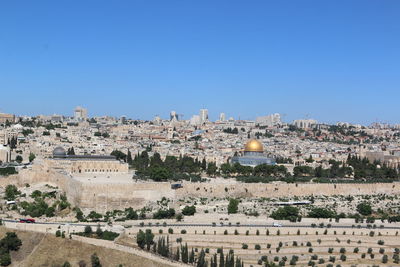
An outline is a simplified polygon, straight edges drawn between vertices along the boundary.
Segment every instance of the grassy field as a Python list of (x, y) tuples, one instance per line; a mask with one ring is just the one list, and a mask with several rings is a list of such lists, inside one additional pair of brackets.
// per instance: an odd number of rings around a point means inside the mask
[(73, 240), (58, 238), (52, 235), (48, 235), (25, 231), (15, 231), (4, 227), (0, 227), (0, 239), (4, 236), (6, 232), (16, 232), (18, 236), (22, 241), (22, 246), (19, 251), (11, 253), (12, 261), (12, 266), (31, 267), (54, 267), (61, 266), (65, 261), (69, 261), (72, 266), (78, 266), (78, 262), (82, 260), (86, 261), (86, 266), (91, 266), (90, 258), (93, 253), (97, 253), (100, 259), (102, 266), (107, 267), (113, 267), (121, 264), (125, 267), (143, 267), (148, 266), (153, 267), (161, 267), (165, 265), (154, 262), (148, 259), (136, 256), (128, 253), (87, 244)]

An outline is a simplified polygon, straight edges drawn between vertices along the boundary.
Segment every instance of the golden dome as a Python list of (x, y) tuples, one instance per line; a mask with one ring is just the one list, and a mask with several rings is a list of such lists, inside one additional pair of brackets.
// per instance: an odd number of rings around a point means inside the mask
[(245, 152), (263, 152), (263, 145), (258, 141), (254, 139), (252, 139), (247, 142), (245, 146)]

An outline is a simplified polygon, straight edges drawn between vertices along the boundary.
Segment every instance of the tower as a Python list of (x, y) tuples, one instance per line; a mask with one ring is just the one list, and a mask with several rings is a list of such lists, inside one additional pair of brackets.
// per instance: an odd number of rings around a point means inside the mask
[(83, 121), (87, 119), (87, 109), (86, 109), (82, 107), (79, 106), (75, 108), (74, 112), (74, 116), (75, 120), (79, 121)]
[(178, 121), (179, 118), (177, 113), (175, 112), (177, 111), (171, 111), (170, 114), (170, 120), (172, 121), (173, 120)]
[(221, 121), (222, 122), (226, 120), (226, 116), (225, 113), (220, 113), (219, 117), (219, 121)]
[(200, 119), (201, 123), (203, 123), (207, 121), (208, 121), (208, 110), (206, 109), (200, 109)]

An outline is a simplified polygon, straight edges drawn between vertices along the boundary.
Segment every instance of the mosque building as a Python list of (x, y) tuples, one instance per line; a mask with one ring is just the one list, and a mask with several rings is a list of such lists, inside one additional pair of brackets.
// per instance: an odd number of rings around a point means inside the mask
[(61, 147), (56, 147), (53, 152), (53, 157), (48, 159), (48, 164), (55, 169), (61, 169), (66, 171), (71, 174), (88, 173), (128, 173), (129, 169), (128, 164), (117, 159), (113, 156), (99, 155), (67, 155), (65, 149)]
[(264, 149), (262, 144), (257, 140), (253, 139), (252, 139), (247, 142), (245, 146), (243, 155), (239, 156), (235, 156), (231, 159), (231, 163), (234, 164), (234, 163), (238, 163), (244, 166), (248, 166), (255, 167), (255, 166), (263, 164), (274, 165), (276, 164), (275, 160), (272, 158), (267, 157), (264, 153)]

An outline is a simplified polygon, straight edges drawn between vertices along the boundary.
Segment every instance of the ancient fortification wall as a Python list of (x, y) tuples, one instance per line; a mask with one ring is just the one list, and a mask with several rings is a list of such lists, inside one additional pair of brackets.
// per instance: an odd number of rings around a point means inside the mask
[(0, 178), (0, 187), (5, 188), (9, 183), (21, 187), (27, 184), (47, 183), (58, 187), (66, 193), (68, 200), (73, 206), (77, 206), (81, 208), (89, 208), (101, 212), (117, 209), (122, 209), (130, 207), (137, 208), (141, 208), (148, 203), (157, 201), (163, 197), (175, 199), (175, 191), (170, 189), (170, 183), (133, 183), (135, 182), (125, 184), (119, 183), (112, 183), (108, 184), (100, 183), (84, 183), (58, 172), (49, 170), (42, 167), (41, 169), (29, 170), (23, 170), (17, 175)]
[(201, 197), (262, 197), (269, 198), (276, 197), (299, 196), (324, 195), (328, 196), (335, 195), (361, 195), (384, 194), (400, 194), (400, 183), (387, 183), (365, 184), (287, 184), (283, 183), (271, 184), (248, 184), (244, 183), (234, 184), (206, 184), (195, 183), (191, 184), (185, 184), (182, 189), (177, 190), (177, 197), (179, 198), (188, 196)]
[(108, 184), (100, 183), (85, 183), (76, 180), (67, 175), (38, 166), (33, 170), (23, 170), (19, 174), (0, 179), (0, 187), (4, 188), (7, 184), (14, 184), (18, 186), (23, 186), (27, 183), (31, 184), (42, 183), (47, 183), (58, 187), (66, 192), (69, 201), (75, 206), (93, 209), (99, 212), (104, 212), (108, 210), (123, 209), (128, 207), (139, 208), (148, 203), (159, 200), (163, 197), (177, 200), (188, 196), (195, 197), (203, 197), (207, 198), (216, 197), (220, 198), (227, 197), (262, 197), (266, 198), (296, 196), (321, 195), (331, 196), (332, 195), (361, 195), (384, 194), (400, 194), (400, 183), (356, 184), (286, 184), (282, 183), (272, 184), (225, 184), (221, 183), (217, 184), (209, 183), (184, 183), (182, 188), (176, 190), (172, 190), (169, 183), (128, 183), (112, 183)]
[(96, 207), (96, 210), (103, 211), (117, 209), (123, 209), (128, 207), (141, 208), (149, 202), (154, 202), (161, 199), (162, 197), (171, 198), (175, 198), (175, 191), (171, 190), (169, 183), (158, 184), (152, 183), (134, 184), (136, 183), (124, 184), (88, 184), (86, 183), (81, 185), (81, 189), (79, 203), (80, 206), (89, 208)]

